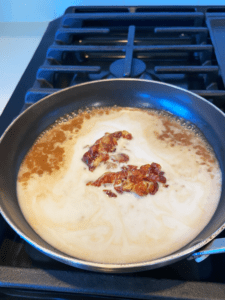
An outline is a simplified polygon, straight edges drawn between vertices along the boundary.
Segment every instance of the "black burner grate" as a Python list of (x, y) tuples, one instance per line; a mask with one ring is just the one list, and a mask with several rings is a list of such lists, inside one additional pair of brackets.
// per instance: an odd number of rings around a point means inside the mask
[(48, 49), (44, 63), (39, 69), (33, 87), (27, 92), (25, 100), (27, 107), (45, 96), (64, 88), (88, 81), (111, 78), (130, 77), (163, 81), (192, 91), (212, 101), (216, 101), (217, 105), (222, 109), (225, 104), (225, 92), (220, 71), (206, 24), (206, 18), (204, 13), (191, 8), (176, 10), (168, 8), (163, 11), (144, 8), (116, 9), (112, 10), (102, 9), (94, 9), (69, 8), (63, 17), (60, 26), (56, 31), (54, 43)]

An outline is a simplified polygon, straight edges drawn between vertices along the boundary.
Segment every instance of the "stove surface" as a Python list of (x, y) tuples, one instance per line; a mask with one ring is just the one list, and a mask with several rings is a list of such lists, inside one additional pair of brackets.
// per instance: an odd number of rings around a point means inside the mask
[[(50, 23), (32, 59), (8, 103), (0, 119), (0, 127), (1, 133), (19, 113), (45, 96), (64, 88), (84, 82), (109, 78), (130, 77), (155, 80), (176, 85), (194, 92), (204, 97), (222, 110), (225, 110), (225, 74), (223, 44), (221, 40), (225, 33), (225, 7), (163, 7), (95, 8), (69, 7), (63, 17)], [(194, 260), (184, 260), (163, 268), (144, 272), (124, 274), (104, 274), (81, 270), (65, 265), (47, 257), (20, 238), (0, 216), (0, 294), (14, 297), (45, 299), (84, 299), (94, 297), (110, 298), (169, 299), (224, 299), (225, 292), (224, 255), (212, 255), (198, 265)], [(225, 237), (224, 232), (218, 237)]]

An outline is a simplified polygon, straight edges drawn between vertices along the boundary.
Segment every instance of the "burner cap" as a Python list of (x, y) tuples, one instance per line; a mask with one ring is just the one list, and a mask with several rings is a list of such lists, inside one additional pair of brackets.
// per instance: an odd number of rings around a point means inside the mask
[[(117, 60), (110, 65), (110, 73), (119, 78), (124, 77), (124, 73), (125, 59), (120, 59), (118, 60)], [(131, 72), (130, 77), (137, 77), (139, 76), (145, 71), (146, 67), (145, 63), (142, 61), (138, 59), (133, 58), (132, 61)]]

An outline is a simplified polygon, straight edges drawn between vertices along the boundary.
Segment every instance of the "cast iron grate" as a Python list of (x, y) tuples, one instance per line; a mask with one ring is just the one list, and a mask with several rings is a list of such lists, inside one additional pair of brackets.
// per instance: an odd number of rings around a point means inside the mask
[(194, 8), (170, 9), (163, 11), (152, 8), (120, 8), (116, 9), (98, 8), (83, 9), (71, 7), (63, 17), (60, 26), (56, 32), (54, 42), (48, 49), (44, 63), (38, 70), (34, 86), (26, 93), (25, 102), (28, 107), (45, 96), (62, 89), (84, 82), (89, 82), (94, 80), (127, 77), (156, 80), (176, 85), (194, 92), (206, 98), (221, 108), (225, 105), (225, 92), (223, 82), (206, 23), (204, 12), (197, 12)]

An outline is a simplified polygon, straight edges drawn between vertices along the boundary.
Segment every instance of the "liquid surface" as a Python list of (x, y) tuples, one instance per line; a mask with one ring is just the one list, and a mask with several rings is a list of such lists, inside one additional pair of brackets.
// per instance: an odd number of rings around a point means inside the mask
[[(58, 123), (39, 138), (25, 158), (20, 168), (17, 183), (17, 192), (20, 207), (26, 219), (33, 229), (47, 242), (63, 252), (80, 259), (102, 263), (127, 263), (147, 261), (168, 255), (184, 246), (196, 237), (208, 223), (215, 211), (220, 198), (222, 176), (216, 159), (206, 143), (192, 130), (186, 128), (167, 116), (160, 115), (153, 111), (149, 112), (138, 109), (120, 108), (95, 110), (90, 113), (84, 112), (66, 122)], [(103, 190), (108, 189), (109, 185), (97, 187), (85, 184), (97, 179), (107, 171), (116, 172), (120, 171), (122, 165), (134, 165), (139, 167), (154, 162), (161, 165), (167, 179), (168, 188), (160, 184), (158, 193), (141, 197), (133, 193), (117, 194), (117, 197), (109, 198)], [(104, 136), (106, 132), (112, 133), (121, 130), (126, 130), (132, 134), (133, 140), (119, 139), (116, 153), (126, 153), (129, 157), (129, 162), (115, 166), (109, 170), (109, 165), (102, 163), (91, 173), (82, 159), (83, 155), (96, 140)]]

